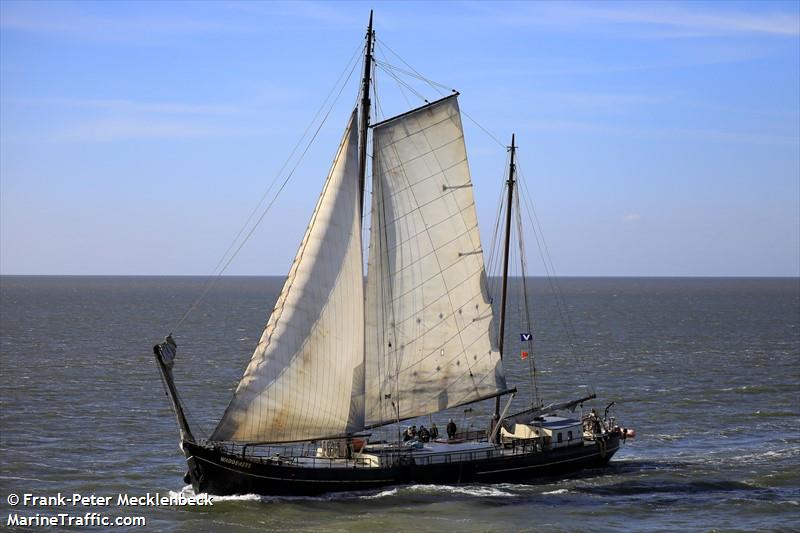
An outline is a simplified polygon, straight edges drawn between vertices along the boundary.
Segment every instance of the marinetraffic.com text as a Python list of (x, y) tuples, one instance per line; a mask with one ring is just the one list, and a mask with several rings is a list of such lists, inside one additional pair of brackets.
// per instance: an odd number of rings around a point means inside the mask
[(147, 493), (143, 495), (120, 494), (105, 496), (92, 494), (88, 495), (75, 493), (67, 494), (60, 493), (45, 495), (27, 493), (11, 493), (7, 495), (6, 502), (12, 509), (8, 514), (5, 521), (6, 527), (144, 527), (148, 524), (145, 516), (110, 516), (88, 508), (117, 508), (175, 506), (213, 506), (213, 502), (208, 495), (190, 496), (180, 493), (170, 493), (165, 495), (158, 493)]

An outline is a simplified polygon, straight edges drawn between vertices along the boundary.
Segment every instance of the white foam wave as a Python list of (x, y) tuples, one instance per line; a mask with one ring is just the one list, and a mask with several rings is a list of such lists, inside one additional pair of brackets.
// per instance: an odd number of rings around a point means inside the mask
[(684, 436), (675, 434), (676, 435), (668, 434), (661, 434), (656, 436), (656, 439), (664, 441), (673, 441), (678, 440), (684, 438)]
[(457, 494), (479, 497), (501, 497), (514, 496), (514, 494), (499, 489), (495, 487), (483, 486), (474, 486), (466, 485), (462, 486), (456, 485), (434, 485), (421, 484), (417, 485), (404, 486), (404, 490), (415, 492), (428, 493), (434, 493)]
[[(320, 496), (265, 496), (254, 494), (249, 494), (225, 496), (211, 496), (212, 501), (216, 502), (239, 501), (251, 501), (264, 503), (286, 501), (326, 501), (357, 498), (367, 500), (386, 498), (411, 493), (453, 495), (459, 495), (475, 497), (504, 497), (515, 496), (515, 494), (498, 488), (511, 488), (516, 485), (506, 484), (498, 486), (458, 485), (438, 485), (418, 484), (391, 488), (372, 494), (361, 492), (344, 492), (332, 493)], [(196, 496), (191, 485), (187, 485), (179, 492), (169, 491), (170, 495), (176, 496), (181, 493), (185, 496)], [(555, 494), (566, 492), (566, 488), (551, 492)]]
[[(267, 497), (262, 496), (255, 494), (243, 494), (241, 495), (229, 495), (227, 496), (211, 495), (210, 498), (213, 502), (236, 501), (268, 501)], [(196, 496), (192, 486), (188, 485), (178, 492), (170, 490), (169, 492), (170, 496), (177, 496), (181, 494), (185, 496)]]
[(569, 492), (569, 490), (567, 489), (559, 489), (555, 490), (546, 492), (543, 492), (542, 495), (551, 495), (564, 494)]
[(385, 490), (380, 492), (376, 494), (362, 496), (362, 499), (378, 499), (393, 496), (398, 493), (399, 489), (395, 488), (396, 489)]

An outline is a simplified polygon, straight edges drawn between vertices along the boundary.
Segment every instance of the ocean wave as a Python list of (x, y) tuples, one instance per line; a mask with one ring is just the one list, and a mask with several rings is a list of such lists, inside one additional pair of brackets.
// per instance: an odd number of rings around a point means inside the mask
[(682, 439), (686, 437), (686, 435), (681, 435), (677, 434), (673, 435), (669, 434), (661, 434), (655, 436), (656, 440), (666, 441), (670, 442)]
[(681, 482), (663, 481), (630, 481), (599, 486), (576, 487), (576, 490), (586, 493), (605, 495), (622, 495), (633, 496), (647, 494), (661, 494), (668, 493), (683, 494), (746, 491), (752, 491), (761, 488), (744, 482), (725, 480), (712, 480)]
[(568, 493), (570, 491), (567, 489), (562, 489), (564, 488), (555, 490), (551, 491), (543, 492), (540, 494), (545, 495), (555, 495)]
[[(211, 495), (211, 500), (215, 502), (234, 501), (262, 501), (262, 496), (255, 494), (244, 494), (240, 495), (229, 495), (227, 496)], [(187, 485), (180, 491), (169, 491), (170, 496), (177, 496), (181, 495), (191, 497), (198, 496), (191, 485)]]
[(769, 418), (776, 417), (793, 417), (797, 416), (797, 413), (789, 411), (765, 411), (757, 410), (751, 415), (757, 417)]
[(381, 491), (376, 494), (362, 496), (362, 499), (370, 500), (371, 499), (378, 499), (397, 495), (399, 491), (398, 487), (393, 489), (385, 490)]
[(513, 493), (507, 492), (493, 486), (477, 485), (439, 485), (417, 484), (401, 487), (400, 492), (436, 493), (449, 494), (456, 494), (477, 497), (502, 497), (515, 496)]
[[(267, 496), (255, 494), (250, 494), (223, 496), (212, 495), (211, 499), (215, 502), (242, 501), (255, 501), (264, 503), (294, 501), (326, 501), (356, 499), (370, 500), (405, 495), (410, 493), (434, 495), (440, 494), (445, 495), (456, 495), (476, 497), (507, 497), (516, 495), (495, 487), (470, 485), (435, 485), (420, 484), (414, 485), (399, 486), (382, 490), (376, 493), (368, 491), (349, 491), (330, 493), (317, 496)], [(187, 485), (179, 492), (169, 490), (170, 495), (182, 494), (186, 496), (196, 496), (191, 485)]]
[(736, 387), (727, 387), (718, 390), (722, 392), (731, 392), (735, 391), (749, 394), (770, 393), (786, 391), (796, 391), (796, 385), (792, 384), (780, 384), (774, 384), (748, 385), (744, 385)]

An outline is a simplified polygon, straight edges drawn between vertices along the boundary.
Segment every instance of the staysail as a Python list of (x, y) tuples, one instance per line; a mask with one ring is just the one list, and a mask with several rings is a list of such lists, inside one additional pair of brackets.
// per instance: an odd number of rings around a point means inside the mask
[(358, 431), (363, 428), (363, 377), (364, 316), (363, 273), (359, 211), (358, 152), (358, 129), (354, 111), (287, 279), (249, 364), (222, 419), (211, 437), (213, 441), (270, 442), (306, 440)]
[(437, 411), (496, 395), (505, 389), (505, 380), (496, 344), (476, 213), (457, 97), (453, 95), (374, 126), (372, 221), (365, 310), (366, 326), (365, 421), (368, 428)]

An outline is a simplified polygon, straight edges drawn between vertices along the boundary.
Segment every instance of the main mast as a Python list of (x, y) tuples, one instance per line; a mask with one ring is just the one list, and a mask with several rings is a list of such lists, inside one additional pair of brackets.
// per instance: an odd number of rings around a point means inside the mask
[[(498, 346), (501, 360), (504, 352), (504, 341), (506, 308), (507, 304), (507, 292), (510, 244), (511, 224), (511, 214), (513, 203), (513, 192), (515, 180), (515, 136), (513, 133), (510, 149), (510, 158), (509, 177), (507, 182), (508, 188), (505, 231), (504, 256), (502, 283), (501, 308)], [(495, 402), (495, 416), (499, 418), (499, 409), (500, 401), (498, 396)]]
[(363, 221), (363, 211), (365, 184), (367, 161), (367, 140), (369, 125), (370, 106), (371, 102), (369, 97), (372, 60), (373, 34), (373, 13), (371, 9), (366, 39), (365, 55), (364, 64), (364, 73), (362, 83), (362, 92), (360, 126), (359, 157), (359, 190), (360, 208), (359, 212)]

